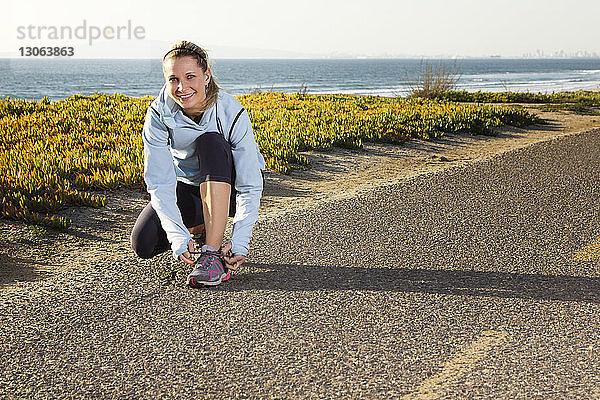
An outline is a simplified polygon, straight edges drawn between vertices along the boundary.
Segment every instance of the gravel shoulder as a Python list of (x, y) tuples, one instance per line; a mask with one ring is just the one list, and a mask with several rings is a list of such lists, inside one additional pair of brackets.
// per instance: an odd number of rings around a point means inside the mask
[[(523, 105), (547, 120), (547, 124), (523, 129), (508, 127), (498, 129), (495, 136), (447, 135), (440, 139), (432, 141), (413, 140), (400, 146), (367, 142), (360, 151), (336, 148), (329, 152), (305, 152), (312, 165), (308, 170), (295, 170), (289, 175), (282, 175), (268, 170), (260, 215), (261, 219), (276, 217), (291, 210), (314, 205), (324, 200), (347, 198), (377, 186), (393, 184), (412, 177), (487, 159), (495, 155), (526, 147), (533, 144), (587, 131), (600, 126), (600, 117), (579, 115), (567, 112), (541, 112), (531, 105)], [(61, 272), (109, 261), (116, 262), (133, 258), (129, 245), (129, 234), (138, 214), (148, 201), (148, 195), (140, 190), (120, 190), (107, 193), (109, 203), (103, 208), (69, 208), (60, 213), (71, 218), (73, 224), (66, 232), (60, 232), (12, 221), (0, 220), (0, 290), (9, 290), (19, 286), (19, 282), (44, 279)]]

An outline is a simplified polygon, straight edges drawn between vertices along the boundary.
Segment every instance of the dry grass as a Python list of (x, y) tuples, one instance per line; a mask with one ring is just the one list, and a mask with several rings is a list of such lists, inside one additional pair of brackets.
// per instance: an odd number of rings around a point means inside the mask
[(432, 99), (441, 97), (442, 93), (455, 90), (461, 75), (458, 67), (456, 61), (451, 65), (447, 65), (441, 61), (436, 64), (426, 61), (421, 61), (417, 74), (416, 80), (409, 86), (409, 96), (413, 97), (428, 98)]

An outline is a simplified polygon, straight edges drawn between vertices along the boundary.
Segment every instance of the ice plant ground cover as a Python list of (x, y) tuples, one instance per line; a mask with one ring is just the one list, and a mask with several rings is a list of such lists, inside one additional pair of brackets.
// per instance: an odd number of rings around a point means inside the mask
[(513, 92), (487, 92), (479, 91), (475, 92), (459, 91), (445, 91), (439, 98), (452, 101), (469, 102), (502, 103), (566, 103), (585, 102), (591, 105), (600, 106), (600, 92), (586, 91), (547, 93)]
[[(75, 95), (54, 103), (42, 98), (39, 102), (6, 98), (0, 102), (0, 217), (61, 228), (68, 226), (69, 220), (54, 214), (66, 205), (104, 206), (106, 198), (93, 192), (121, 187), (142, 187), (143, 149), (141, 133), (146, 111), (153, 97), (132, 98), (122, 95), (95, 94), (90, 96)], [(305, 167), (309, 162), (300, 152), (308, 150), (326, 150), (332, 147), (361, 148), (363, 141), (401, 143), (412, 138), (429, 139), (453, 132), (467, 132), (473, 134), (491, 133), (491, 128), (503, 125), (523, 126), (540, 122), (536, 116), (520, 108), (497, 107), (483, 104), (460, 104), (442, 100), (405, 99), (347, 95), (308, 95), (275, 93), (238, 96), (251, 117), (256, 139), (269, 169), (288, 174), (294, 166)]]
[(492, 128), (504, 125), (522, 126), (540, 122), (536, 116), (522, 109), (496, 107), (488, 105), (473, 105), (431, 100), (348, 95), (310, 95), (288, 94), (275, 92), (241, 96), (238, 98), (251, 115), (256, 138), (269, 168), (284, 173), (290, 172), (291, 163), (306, 164), (306, 160), (299, 152), (306, 150), (326, 150), (334, 146), (350, 148), (360, 148), (363, 141), (401, 143), (411, 138), (428, 139), (439, 137), (445, 133), (466, 132), (473, 134), (489, 134)]
[(551, 94), (545, 93), (511, 92), (487, 92), (447, 91), (440, 95), (438, 99), (457, 102), (505, 103), (542, 103), (547, 104), (541, 109), (545, 111), (559, 111), (557, 110), (571, 111), (585, 115), (600, 115), (600, 92), (593, 91), (560, 92)]

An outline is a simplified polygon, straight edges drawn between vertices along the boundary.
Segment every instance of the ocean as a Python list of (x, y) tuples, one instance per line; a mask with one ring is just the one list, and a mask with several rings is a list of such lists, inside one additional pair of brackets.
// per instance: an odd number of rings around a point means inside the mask
[[(220, 86), (230, 94), (246, 94), (257, 89), (264, 91), (279, 91), (291, 93), (306, 89), (309, 94), (338, 93), (387, 96), (402, 96), (407, 94), (423, 63), (427, 62), (434, 66), (441, 63), (449, 67), (455, 66), (459, 74), (458, 88), (470, 91), (518, 91), (547, 93), (570, 90), (600, 89), (600, 59), (515, 59), (489, 58), (483, 59), (442, 60), (394, 59), (245, 60), (218, 59), (214, 61), (214, 73)], [(53, 101), (63, 99), (74, 94), (119, 93), (134, 97), (157, 94), (164, 82), (160, 60), (52, 59), (0, 59), (0, 98), (8, 97), (38, 100), (45, 96)]]

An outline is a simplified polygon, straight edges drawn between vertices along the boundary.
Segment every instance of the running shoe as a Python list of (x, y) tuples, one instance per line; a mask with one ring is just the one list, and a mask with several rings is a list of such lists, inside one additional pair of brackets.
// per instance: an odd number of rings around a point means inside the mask
[(207, 250), (201, 251), (199, 257), (196, 261), (196, 265), (192, 272), (188, 276), (188, 285), (193, 287), (212, 286), (216, 286), (230, 278), (230, 274), (226, 266), (223, 254), (218, 251)]

